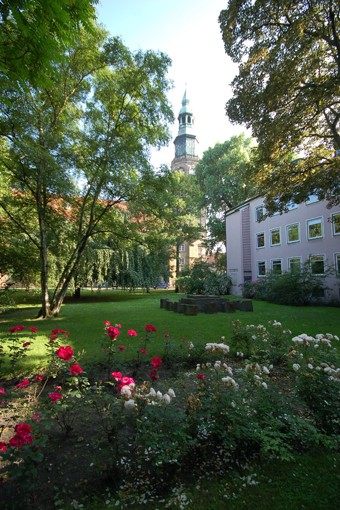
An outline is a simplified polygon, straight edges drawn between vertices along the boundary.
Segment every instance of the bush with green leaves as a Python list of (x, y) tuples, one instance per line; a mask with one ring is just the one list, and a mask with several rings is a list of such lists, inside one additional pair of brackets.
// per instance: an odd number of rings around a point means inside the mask
[(317, 302), (319, 298), (323, 296), (326, 289), (324, 278), (318, 275), (313, 275), (308, 264), (305, 264), (299, 268), (293, 269), (279, 274), (273, 271), (269, 273), (258, 281), (254, 282), (246, 282), (243, 286), (243, 296), (267, 301), (278, 304), (301, 306)]
[(181, 272), (181, 276), (176, 279), (176, 284), (180, 292), (184, 292), (188, 294), (211, 295), (226, 295), (230, 293), (231, 283), (231, 279), (226, 272), (216, 268), (216, 266), (203, 261), (199, 261), (194, 264), (192, 268), (187, 268)]

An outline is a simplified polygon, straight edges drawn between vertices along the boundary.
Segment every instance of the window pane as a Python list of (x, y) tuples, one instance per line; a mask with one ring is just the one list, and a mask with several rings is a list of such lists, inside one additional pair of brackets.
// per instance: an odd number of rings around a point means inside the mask
[(287, 241), (290, 242), (294, 242), (299, 241), (299, 225), (297, 224), (294, 224), (287, 226)]
[(257, 247), (260, 248), (265, 246), (265, 242), (264, 233), (260, 233), (258, 234), (257, 235)]
[(288, 262), (289, 266), (289, 268), (291, 271), (295, 271), (300, 270), (301, 266), (301, 259), (298, 257), (292, 257), (294, 258), (290, 258)]
[(340, 275), (340, 254), (336, 254), (336, 265), (335, 263), (336, 267), (336, 274), (339, 275)]
[(272, 230), (271, 231), (271, 245), (279, 245), (281, 243), (280, 234), (280, 229), (274, 229)]
[(266, 274), (265, 263), (266, 262), (258, 262), (258, 275), (260, 276), (264, 276)]
[(309, 239), (318, 238), (322, 237), (323, 233), (322, 232), (322, 224), (321, 219), (316, 219), (318, 220), (309, 220), (308, 223), (308, 235)]
[(262, 206), (258, 206), (260, 207), (256, 207), (255, 213), (256, 217), (256, 221), (259, 222), (263, 220), (264, 214), (264, 207)]
[(311, 256), (310, 258), (311, 268), (311, 272), (316, 275), (319, 274), (324, 274), (324, 257), (322, 256)]
[(282, 271), (282, 265), (281, 260), (273, 260), (272, 263), (272, 271), (275, 273), (280, 274)]
[(336, 235), (340, 234), (340, 213), (337, 213), (332, 215), (332, 222), (333, 230), (333, 234)]

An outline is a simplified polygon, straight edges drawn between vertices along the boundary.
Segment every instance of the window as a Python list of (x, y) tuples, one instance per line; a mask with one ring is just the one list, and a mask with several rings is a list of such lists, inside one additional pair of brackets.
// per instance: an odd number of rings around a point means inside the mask
[(261, 248), (265, 247), (265, 239), (264, 232), (263, 232), (256, 234), (256, 246), (257, 248)]
[(323, 255), (311, 255), (310, 257), (310, 261), (311, 273), (314, 275), (323, 275), (325, 272), (325, 256)]
[(290, 271), (297, 271), (301, 269), (301, 257), (290, 257), (292, 258), (288, 258), (288, 267)]
[(181, 257), (179, 259), (179, 264), (181, 265), (185, 265), (185, 259)]
[(272, 272), (276, 273), (277, 274), (281, 274), (282, 272), (282, 261), (281, 259), (271, 260), (271, 266)]
[(332, 231), (333, 235), (340, 235), (340, 212), (332, 214), (331, 220), (332, 226)]
[(257, 222), (263, 221), (264, 215), (265, 210), (263, 205), (256, 207), (255, 212), (256, 223)]
[(335, 256), (335, 265), (336, 275), (339, 276), (340, 276), (340, 253), (336, 253)]
[(297, 208), (298, 206), (297, 204), (292, 201), (289, 201), (286, 206), (288, 210), (289, 211)]
[(305, 202), (307, 206), (311, 204), (319, 201), (318, 195), (314, 194), (310, 194)]
[(271, 246), (281, 245), (281, 235), (280, 228), (274, 228), (276, 229), (271, 229), (270, 234)]
[(294, 223), (296, 224), (287, 225), (286, 229), (287, 233), (287, 241), (288, 243), (299, 242), (300, 240), (299, 224), (298, 223)]
[(257, 263), (258, 267), (258, 276), (265, 276), (266, 272), (266, 270), (265, 261), (260, 261)]
[(320, 218), (310, 219), (312, 220), (307, 220), (307, 236), (309, 240), (321, 238), (323, 237), (323, 222), (321, 216)]
[(185, 250), (185, 246), (186, 245), (182, 244), (180, 245), (179, 246), (179, 252), (184, 252)]

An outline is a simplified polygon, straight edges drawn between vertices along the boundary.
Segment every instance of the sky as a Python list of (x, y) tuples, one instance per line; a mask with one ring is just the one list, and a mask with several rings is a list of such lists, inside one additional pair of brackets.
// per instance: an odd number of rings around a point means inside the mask
[(173, 88), (167, 95), (174, 112), (176, 120), (170, 127), (172, 139), (168, 147), (152, 153), (151, 161), (156, 167), (162, 164), (170, 165), (175, 153), (173, 141), (178, 132), (178, 115), (185, 90), (195, 119), (195, 127), (193, 131), (198, 141), (198, 156), (201, 157), (203, 152), (217, 143), (222, 143), (231, 137), (246, 131), (245, 127), (231, 124), (225, 113), (225, 105), (232, 93), (230, 84), (237, 71), (237, 67), (225, 53), (218, 18), (219, 14), (227, 5), (227, 0), (99, 0), (97, 7), (99, 22), (114, 36), (120, 36), (125, 45), (132, 51), (149, 50), (162, 51), (172, 59), (172, 65), (169, 69), (168, 76), (173, 82)]

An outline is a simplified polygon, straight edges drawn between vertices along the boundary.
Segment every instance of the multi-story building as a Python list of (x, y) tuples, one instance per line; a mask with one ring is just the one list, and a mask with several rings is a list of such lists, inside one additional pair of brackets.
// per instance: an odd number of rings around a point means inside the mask
[[(181, 108), (178, 115), (178, 122), (179, 124), (178, 133), (174, 141), (175, 149), (175, 156), (171, 163), (171, 171), (181, 171), (186, 175), (195, 173), (195, 168), (199, 160), (197, 153), (197, 138), (194, 132), (194, 116), (191, 107), (189, 106), (190, 102), (187, 96), (187, 91), (185, 91), (183, 96)], [(173, 249), (176, 253), (174, 258), (170, 260), (170, 271), (174, 279), (179, 272), (186, 267), (191, 267), (195, 261), (206, 257), (206, 251), (203, 238), (190, 242), (183, 242)], [(205, 217), (203, 213), (200, 219), (203, 231), (205, 227)]]
[[(231, 276), (233, 284), (231, 290), (233, 294), (240, 295), (242, 291), (242, 283), (249, 281), (256, 281), (271, 271), (279, 273), (283, 272), (307, 262), (313, 275), (317, 275), (324, 279), (327, 287), (324, 298), (327, 301), (340, 299), (340, 207), (326, 208), (326, 201), (319, 201), (316, 195), (311, 195), (306, 202), (299, 204), (289, 203), (287, 212), (266, 216), (262, 197), (251, 198), (226, 212), (227, 252), (227, 272)], [(329, 269), (334, 270), (329, 274)]]

